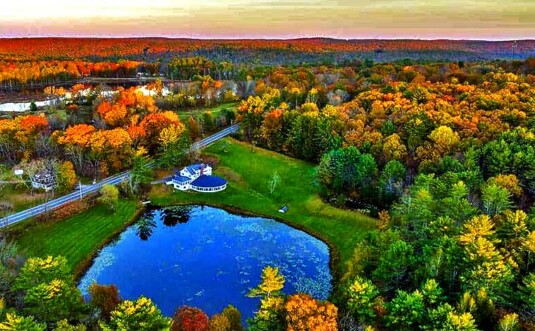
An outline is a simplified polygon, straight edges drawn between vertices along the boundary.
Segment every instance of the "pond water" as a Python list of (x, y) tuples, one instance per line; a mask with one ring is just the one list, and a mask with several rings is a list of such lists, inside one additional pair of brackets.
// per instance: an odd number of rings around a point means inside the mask
[(198, 206), (175, 206), (146, 212), (137, 223), (129, 227), (113, 242), (101, 250), (92, 266), (81, 280), (79, 287), (87, 297), (87, 286), (96, 281), (100, 284), (115, 284), (124, 299), (134, 299), (142, 295), (150, 297), (167, 316), (171, 316), (178, 307), (184, 305), (199, 307), (210, 316), (219, 312), (230, 303), (239, 309), (244, 320), (253, 316), (259, 304), (259, 298), (249, 298), (245, 295), (259, 283), (262, 269), (266, 266), (278, 266), (286, 281), (283, 291), (287, 294), (299, 292), (307, 293), (318, 299), (327, 299), (331, 289), (331, 276), (329, 266), (329, 250), (325, 243), (303, 232), (271, 219), (235, 215), (220, 209)]

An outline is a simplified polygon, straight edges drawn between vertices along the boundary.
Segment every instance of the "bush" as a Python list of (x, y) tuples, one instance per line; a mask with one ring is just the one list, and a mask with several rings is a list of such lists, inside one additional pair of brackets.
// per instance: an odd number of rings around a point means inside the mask
[(46, 222), (48, 223), (57, 221), (62, 220), (85, 211), (90, 208), (90, 203), (85, 200), (77, 200), (72, 202), (71, 202), (61, 206), (53, 210), (46, 213), (40, 215), (35, 218), (38, 223)]
[(115, 210), (119, 199), (119, 191), (115, 186), (107, 184), (104, 184), (100, 190), (101, 197), (97, 198), (98, 202), (105, 205), (111, 210)]

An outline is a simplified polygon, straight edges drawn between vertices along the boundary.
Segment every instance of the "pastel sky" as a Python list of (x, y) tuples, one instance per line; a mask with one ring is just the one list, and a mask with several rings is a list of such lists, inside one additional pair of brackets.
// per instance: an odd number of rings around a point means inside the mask
[(434, 39), (440, 38), (463, 39), (535, 39), (535, 0), (506, 0), (498, 1), (476, 0), (270, 0), (23, 0), (0, 0), (0, 37), (27, 36), (158, 36), (204, 38), (286, 38), (320, 36), (343, 38), (411, 38)]

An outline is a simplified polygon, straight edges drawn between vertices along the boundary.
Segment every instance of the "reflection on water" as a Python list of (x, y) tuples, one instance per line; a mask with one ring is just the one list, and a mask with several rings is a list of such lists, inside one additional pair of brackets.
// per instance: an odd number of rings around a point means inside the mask
[(149, 211), (135, 224), (124, 231), (116, 241), (102, 249), (91, 267), (81, 281), (79, 287), (85, 295), (88, 287), (94, 280), (100, 284), (116, 284), (123, 299), (134, 299), (141, 295), (151, 297), (166, 315), (171, 316), (179, 305), (197, 306), (210, 315), (220, 312), (226, 305), (233, 304), (242, 312), (243, 318), (251, 317), (258, 306), (259, 299), (245, 297), (250, 289), (258, 284), (262, 269), (266, 266), (278, 266), (286, 279), (284, 292), (288, 294), (299, 292), (308, 293), (319, 299), (326, 299), (331, 289), (331, 276), (329, 268), (329, 252), (326, 244), (305, 233), (273, 220), (257, 217), (247, 217), (231, 214), (216, 208), (192, 206), (176, 206)]

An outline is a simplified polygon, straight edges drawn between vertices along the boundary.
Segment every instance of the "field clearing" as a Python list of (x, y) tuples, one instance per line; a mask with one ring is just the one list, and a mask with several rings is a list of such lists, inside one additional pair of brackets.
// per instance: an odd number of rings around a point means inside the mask
[[(221, 162), (215, 169), (215, 174), (225, 177), (229, 182), (227, 190), (216, 193), (204, 193), (174, 191), (170, 187), (161, 185), (153, 188), (149, 195), (153, 204), (160, 205), (187, 204), (205, 204), (227, 208), (232, 210), (246, 212), (277, 219), (297, 228), (301, 229), (327, 242), (331, 248), (335, 276), (346, 271), (346, 262), (351, 258), (356, 243), (363, 239), (366, 234), (375, 229), (375, 219), (357, 212), (335, 208), (323, 202), (316, 192), (314, 168), (311, 164), (227, 138), (209, 147), (205, 152), (208, 156), (215, 156)], [(280, 180), (272, 194), (270, 191), (269, 182), (276, 172)], [(279, 213), (277, 209), (286, 204), (290, 208), (286, 214)]]

